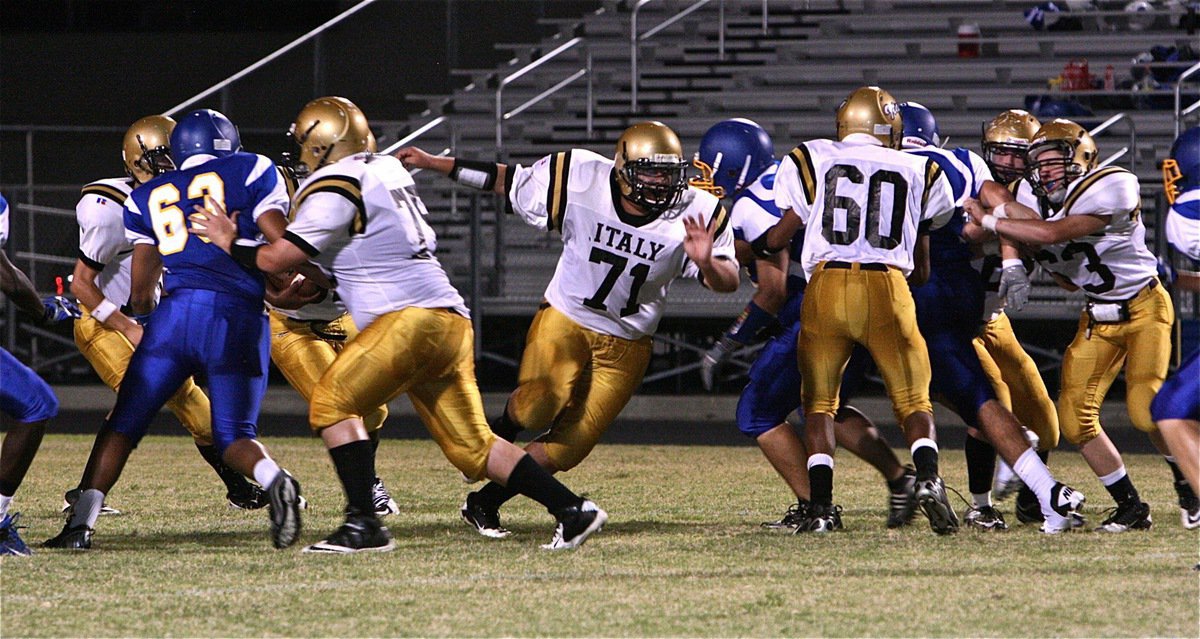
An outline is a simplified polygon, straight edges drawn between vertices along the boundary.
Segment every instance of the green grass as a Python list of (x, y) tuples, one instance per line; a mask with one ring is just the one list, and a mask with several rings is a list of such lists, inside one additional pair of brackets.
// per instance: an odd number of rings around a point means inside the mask
[[(184, 437), (150, 437), (137, 451), (109, 501), (126, 514), (99, 520), (93, 552), (37, 551), (33, 557), (0, 560), (0, 633), (4, 636), (646, 636), (847, 636), (1199, 636), (1197, 535), (1181, 528), (1166, 468), (1150, 455), (1125, 459), (1157, 519), (1153, 531), (1112, 536), (1084, 532), (1047, 539), (1030, 526), (992, 535), (965, 531), (948, 539), (934, 536), (923, 519), (899, 532), (884, 529), (886, 493), (877, 475), (842, 452), (835, 487), (847, 530), (826, 537), (781, 535), (758, 528), (759, 522), (780, 515), (788, 500), (784, 487), (753, 447), (602, 446), (565, 481), (596, 499), (612, 516), (605, 530), (576, 552), (550, 554), (537, 548), (552, 535), (552, 519), (536, 505), (518, 497), (503, 512), (514, 535), (506, 540), (482, 539), (458, 520), (457, 509), (467, 489), (431, 441), (384, 441), (377, 466), (403, 509), (388, 520), (398, 548), (388, 555), (313, 556), (270, 548), (264, 514), (228, 510), (219, 484)], [(59, 532), (61, 492), (76, 482), (91, 444), (90, 436), (49, 436), (16, 500), (30, 541), (39, 542)], [(276, 457), (299, 478), (311, 503), (301, 544), (314, 542), (338, 526), (343, 498), (326, 453), (316, 439), (272, 439), (267, 442)], [(1095, 524), (1109, 499), (1076, 454), (1063, 451), (1051, 461), (1061, 476), (1089, 494), (1088, 519)], [(966, 487), (961, 451), (946, 451), (942, 467), (951, 486)]]

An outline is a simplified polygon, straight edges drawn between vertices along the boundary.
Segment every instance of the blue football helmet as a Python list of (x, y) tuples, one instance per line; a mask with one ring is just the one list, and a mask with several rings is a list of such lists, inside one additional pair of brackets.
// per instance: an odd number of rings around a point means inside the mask
[(1181, 193), (1193, 189), (1200, 188), (1200, 125), (1188, 129), (1179, 135), (1172, 147), (1168, 158), (1163, 161), (1162, 165), (1164, 188), (1168, 201), (1171, 205)]
[(736, 118), (716, 123), (704, 135), (692, 164), (701, 171), (701, 176), (691, 178), (689, 182), (694, 186), (707, 190), (718, 197), (734, 196), (757, 180), (759, 176), (775, 163), (773, 144), (769, 135), (760, 125), (748, 119)]
[(219, 112), (209, 109), (201, 109), (189, 113), (178, 120), (170, 138), (171, 156), (176, 167), (181, 166), (186, 159), (194, 155), (203, 154), (222, 157), (241, 150), (240, 136), (237, 128), (228, 118)]
[(921, 148), (929, 146), (941, 147), (941, 140), (936, 119), (929, 109), (917, 102), (904, 102), (899, 105), (902, 122), (902, 148)]

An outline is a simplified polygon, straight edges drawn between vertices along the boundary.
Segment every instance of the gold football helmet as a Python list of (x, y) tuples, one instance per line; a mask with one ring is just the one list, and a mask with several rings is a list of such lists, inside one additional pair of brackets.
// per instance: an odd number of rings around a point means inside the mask
[(847, 136), (854, 133), (866, 134), (878, 139), (888, 148), (899, 149), (902, 136), (902, 121), (898, 103), (887, 91), (875, 86), (867, 86), (854, 90), (838, 107), (836, 119), (838, 140), (842, 140)]
[(322, 97), (308, 103), (298, 114), (289, 131), (292, 138), (301, 148), (294, 167), (298, 175), (302, 177), (323, 166), (353, 154), (368, 150), (371, 133), (365, 116), (360, 109), (347, 99), (338, 97)]
[(614, 167), (621, 195), (656, 218), (677, 203), (687, 188), (686, 171), (689, 164), (684, 158), (681, 143), (675, 132), (660, 122), (648, 121), (635, 124), (627, 129), (617, 141)]
[(1027, 153), (1030, 143), (1041, 126), (1040, 121), (1026, 110), (1012, 109), (1003, 112), (988, 123), (982, 125), (981, 146), (983, 156), (994, 177), (1002, 184), (1009, 184), (1023, 177), (1027, 160)]
[(174, 119), (161, 115), (151, 115), (140, 119), (131, 125), (124, 137), (122, 155), (127, 174), (140, 183), (145, 183), (162, 173), (175, 168), (170, 156), (170, 137), (176, 123)]
[(367, 151), (374, 154), (378, 152), (378, 148), (376, 139), (373, 133), (368, 128)]
[[(1085, 128), (1069, 120), (1058, 118), (1042, 126), (1035, 134), (1029, 146), (1026, 177), (1038, 195), (1060, 203), (1065, 196), (1067, 185), (1092, 170), (1097, 163), (1098, 149), (1093, 139)], [(1057, 166), (1062, 168), (1062, 175), (1055, 175)]]

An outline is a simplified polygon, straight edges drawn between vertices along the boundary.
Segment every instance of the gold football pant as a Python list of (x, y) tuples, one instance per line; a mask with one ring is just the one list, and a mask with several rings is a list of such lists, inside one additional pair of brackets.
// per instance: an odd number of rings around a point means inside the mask
[(648, 336), (635, 340), (627, 340), (586, 329), (552, 307), (544, 304), (535, 317), (529, 331), (520, 366), (518, 387), (510, 397), (508, 409), (512, 418), (525, 429), (549, 430), (538, 438), (556, 469), (566, 471), (578, 465), (589, 453), (638, 388), (650, 360), (652, 339)]
[[(277, 367), (283, 374), (291, 386), (310, 403), (317, 383), (347, 343), (359, 334), (348, 312), (329, 322), (317, 322), (294, 320), (272, 309), (269, 313), (271, 332), (271, 357)], [(389, 412), (385, 403), (363, 417), (367, 432), (376, 432), (381, 428)]]
[(1076, 336), (1064, 355), (1062, 370), (1062, 388), (1059, 399), (1058, 410), (1063, 438), (1079, 447), (1100, 434), (1100, 409), (1106, 393), (1124, 364), (1125, 370), (1127, 408), (1133, 425), (1144, 432), (1153, 432), (1156, 428), (1150, 414), (1150, 404), (1167, 376), (1171, 354), (1171, 333), (1174, 321), (1174, 311), (1169, 293), (1155, 281), (1154, 285), (1145, 286), (1129, 303), (1130, 320), (1125, 322), (1093, 325), (1088, 336), (1089, 317), (1085, 311), (1081, 316)]
[(374, 410), (399, 394), (407, 392), (414, 407), (432, 436), (452, 464), (470, 478), (479, 479), (485, 477), (488, 455), (495, 439), (486, 419), (475, 376), (472, 326), (469, 320), (449, 310), (409, 307), (380, 316), (344, 348), (316, 385), (311, 402), (309, 420), (313, 429), (318, 430)]
[(798, 343), (798, 358), (802, 381), (802, 399), (806, 413), (837, 414), (842, 375), (855, 343), (864, 345), (873, 357), (884, 380), (899, 425), (916, 412), (932, 412), (929, 390), (931, 372), (926, 343), (917, 327), (915, 305), (907, 282), (899, 270), (878, 264), (852, 264), (841, 262), (822, 262), (816, 269), (806, 290), (801, 312), (801, 331)]
[(1048, 451), (1057, 447), (1060, 435), (1059, 421), (1056, 407), (1050, 397), (1041, 374), (1032, 358), (1026, 353), (1016, 337), (1007, 314), (1001, 313), (994, 319), (986, 323), (982, 332), (973, 342), (984, 370), (990, 380), (1000, 402), (1014, 413), (1019, 422), (1039, 437), (1038, 450)]
[[(93, 318), (87, 308), (81, 307), (83, 314), (74, 324), (74, 337), (78, 348), (107, 386), (116, 392), (124, 377), (134, 351), (132, 344), (118, 331), (108, 328)], [(165, 405), (174, 414), (191, 434), (197, 444), (207, 446), (213, 444), (211, 426), (211, 408), (208, 398), (190, 376)]]

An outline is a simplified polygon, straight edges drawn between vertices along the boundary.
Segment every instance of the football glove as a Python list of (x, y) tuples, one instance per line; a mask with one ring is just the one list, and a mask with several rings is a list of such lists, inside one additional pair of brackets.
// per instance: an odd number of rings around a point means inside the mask
[(60, 295), (46, 297), (42, 300), (44, 311), (42, 321), (46, 324), (56, 323), (69, 319), (77, 319), (81, 317), (81, 313), (78, 307), (75, 303)]
[(1002, 268), (998, 291), (1001, 296), (1005, 298), (1007, 306), (1015, 311), (1020, 311), (1027, 303), (1030, 295), (1031, 285), (1026, 271), (1023, 265), (1013, 265)]

